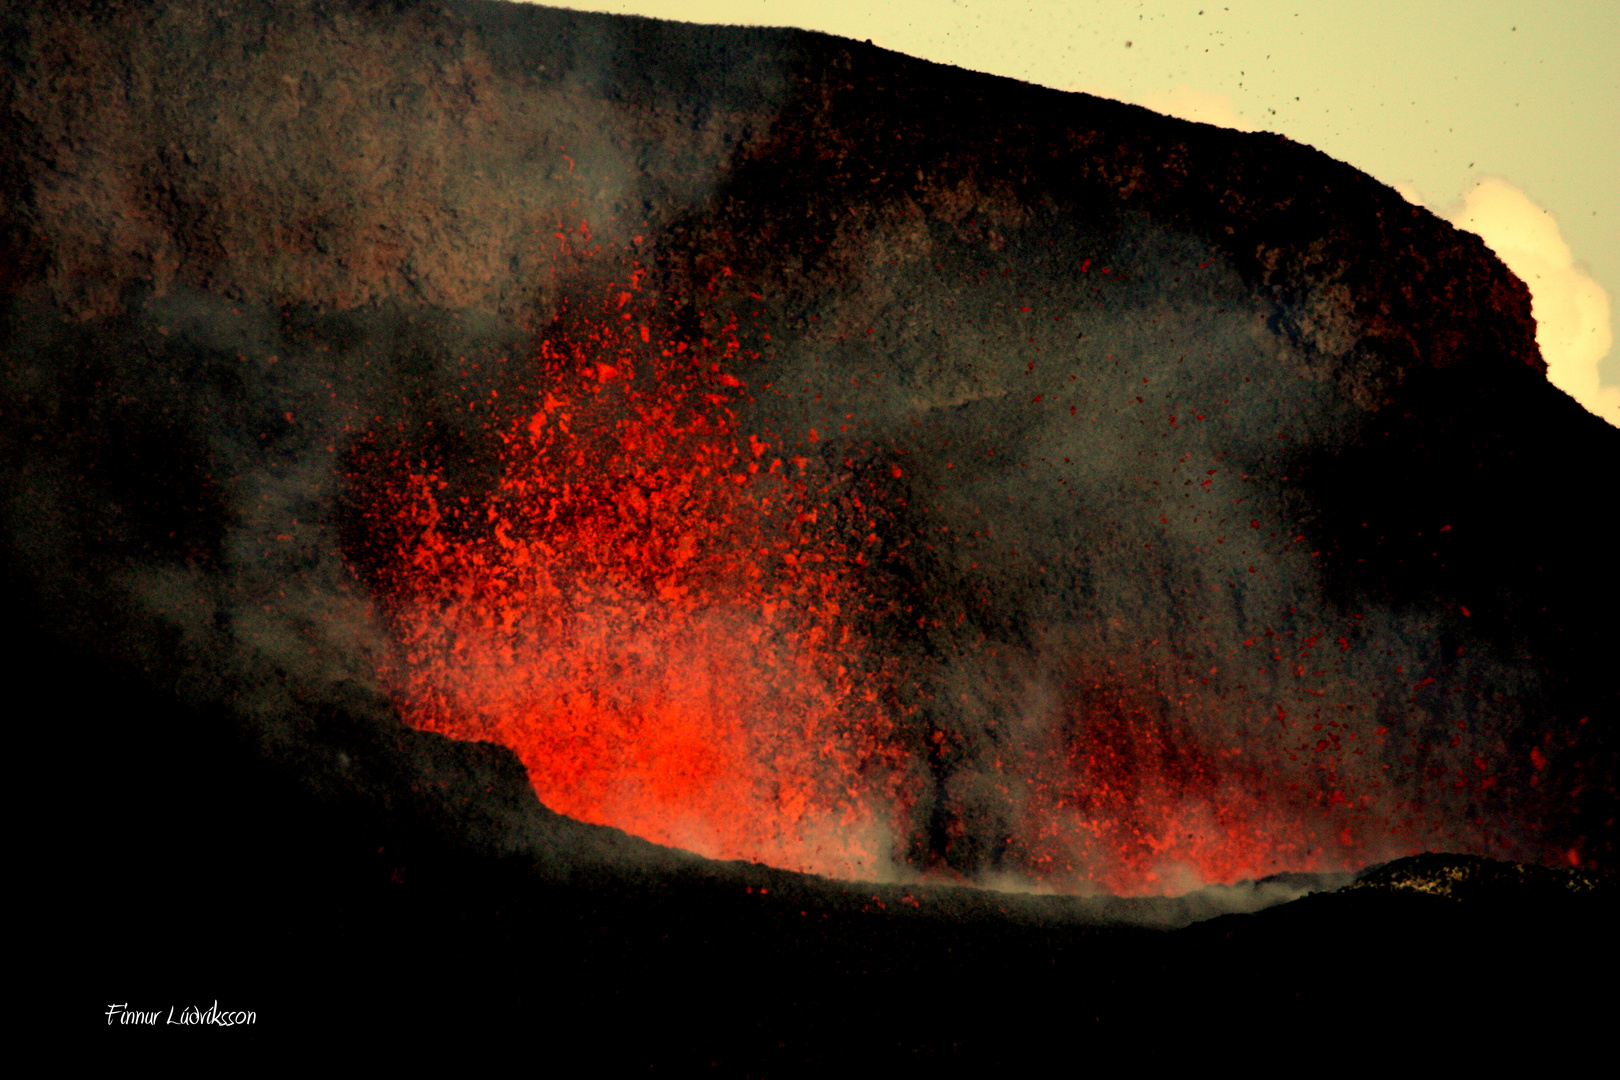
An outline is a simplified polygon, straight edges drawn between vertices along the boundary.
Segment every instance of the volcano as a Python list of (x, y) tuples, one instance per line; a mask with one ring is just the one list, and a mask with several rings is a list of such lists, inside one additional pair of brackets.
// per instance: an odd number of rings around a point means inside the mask
[[(90, 812), (53, 841), (76, 862), (64, 899), (119, 912), (92, 935), (91, 997), (200, 1007), (231, 994), (266, 1018), (254, 1037), (299, 1039), (345, 1011), (409, 1040), (426, 1013), (469, 1024), (618, 1032), (596, 1054), (762, 1068), (901, 1054), (1031, 1059), (1056, 1028), (1136, 1032), (1219, 976), (1297, 1021), (1370, 990), (1360, 965), (1301, 995), (1283, 974), (1299, 941), (1324, 935), (1391, 965), (1434, 946), (1477, 957), (1444, 972), (1455, 1024), (1497, 1015), (1460, 1003), (1478, 978), (1530, 987), (1529, 951), (1572, 987), (1534, 1001), (1547, 1023), (1584, 1013), (1575, 978), (1614, 870), (1616, 581), (1594, 513), (1620, 434), (1546, 382), (1526, 289), (1477, 240), (1311, 147), (939, 66), (817, 33), (682, 25), (494, 3), (244, 2), (4, 5), (5, 544), (14, 692), (72, 776), (57, 792)], [(976, 1025), (931, 1019), (944, 986)], [(1238, 1004), (1192, 1010), (1228, 1023)]]

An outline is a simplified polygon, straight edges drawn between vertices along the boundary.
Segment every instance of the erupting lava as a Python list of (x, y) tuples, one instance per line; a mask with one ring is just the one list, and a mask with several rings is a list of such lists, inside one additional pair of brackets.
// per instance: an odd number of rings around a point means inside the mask
[(1261, 702), (1187, 701), (1171, 713), (1109, 661), (1083, 663), (1056, 714), (1015, 734), (955, 731), (926, 707), (943, 658), (898, 655), (885, 635), (897, 612), (874, 526), (898, 488), (901, 466), (878, 458), (833, 477), (817, 431), (747, 430), (738, 418), (751, 399), (735, 372), (748, 356), (734, 321), (703, 314), (680, 331), (634, 268), (587, 309), (564, 311), (538, 347), (530, 396), (489, 438), (495, 472), (472, 481), (427, 453), (396, 451), (366, 507), (371, 577), (401, 643), (400, 664), (383, 674), (410, 723), (456, 737), (496, 741), (518, 752), (542, 801), (559, 812), (704, 854), (856, 879), (892, 873), (898, 864), (958, 877), (991, 870), (1064, 887), (1138, 894), (1293, 870), (1354, 866), (1391, 832), (1332, 762), (1286, 765), (1288, 723), (1244, 743), (1218, 715), (1270, 712)]
[[(1355, 784), (1334, 755), (1289, 771), (1283, 746), (1292, 729), (1284, 717), (1271, 721), (1276, 738), (1252, 732), (1245, 747), (1219, 716), (1183, 715), (1171, 723), (1139, 688), (1153, 681), (1145, 672), (1130, 680), (1102, 665), (1072, 689), (1048, 754), (1028, 755), (1020, 771), (1033, 778), (1019, 830), (1030, 861), (1053, 881), (1090, 884), (1119, 895), (1177, 891), (1207, 883), (1228, 883), (1284, 870), (1304, 873), (1358, 868), (1390, 831), (1390, 814), (1375, 812), (1372, 793), (1352, 794)], [(1417, 826), (1409, 819), (1397, 830), (1410, 835)]]
[(544, 803), (561, 812), (717, 858), (744, 858), (847, 877), (870, 876), (887, 857), (904, 773), (874, 687), (872, 651), (856, 627), (858, 544), (840, 543), (804, 473), (808, 461), (781, 435), (739, 432), (732, 405), (748, 391), (727, 369), (740, 350), (732, 323), (691, 339), (664, 330), (633, 275), (624, 287), (610, 287), (600, 310), (541, 342), (539, 406), (501, 435), (499, 479), (482, 497), (443, 497), (447, 481), (436, 471), (410, 471), (378, 514), (395, 516), (401, 542), (384, 576), (406, 663), (389, 678), (410, 721), (422, 728), (503, 743), (520, 754)]

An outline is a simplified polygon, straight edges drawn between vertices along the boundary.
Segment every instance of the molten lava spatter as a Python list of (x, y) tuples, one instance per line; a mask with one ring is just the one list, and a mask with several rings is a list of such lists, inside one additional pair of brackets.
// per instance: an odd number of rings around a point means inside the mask
[[(940, 581), (932, 543), (912, 544), (929, 509), (900, 464), (916, 446), (849, 442), (829, 457), (816, 429), (762, 421), (742, 377), (753, 359), (731, 318), (664, 307), (633, 263), (623, 280), (560, 315), (534, 351), (526, 400), (469, 453), (492, 469), (450, 468), (443, 449), (396, 453), (369, 502), (371, 577), (401, 643), (398, 665), (383, 673), (410, 723), (456, 737), (500, 742), (519, 754), (543, 803), (562, 813), (707, 855), (853, 878), (905, 873), (971, 881), (990, 873), (1014, 882), (1125, 894), (1161, 893), (1290, 870), (1341, 870), (1424, 847), (1423, 814), (1401, 800), (1367, 751), (1383, 742), (1373, 699), (1324, 664), (1284, 707), (1265, 693), (1254, 695), (1153, 640), (1129, 656), (1064, 651), (1067, 676), (1043, 695), (982, 677), (1000, 648)], [(1244, 669), (1251, 645), (1210, 641), (1220, 671)], [(978, 721), (948, 705), (969, 684), (985, 695)], [(1300, 661), (1324, 639), (1301, 630)]]
[(1226, 716), (1198, 714), (1221, 706), (1204, 701), (1169, 718), (1142, 689), (1148, 679), (1127, 680), (1101, 665), (1076, 682), (1045, 754), (1031, 755), (1019, 765), (1031, 781), (1020, 831), (1027, 858), (1054, 881), (1084, 884), (1121, 895), (1183, 890), (1204, 883), (1228, 883), (1282, 871), (1312, 872), (1354, 869), (1390, 834), (1391, 818), (1374, 810), (1371, 793), (1355, 794), (1356, 782), (1332, 759), (1289, 768), (1279, 748), (1289, 735), (1288, 720), (1275, 719), (1272, 733), (1250, 733), (1246, 746), (1231, 736), (1235, 725)]
[(870, 649), (852, 616), (861, 601), (850, 572), (860, 552), (832, 535), (793, 440), (781, 434), (739, 431), (732, 406), (748, 392), (729, 369), (740, 349), (732, 326), (723, 323), (692, 339), (669, 332), (642, 297), (634, 274), (627, 286), (610, 288), (599, 310), (559, 324), (538, 349), (544, 388), (534, 408), (499, 437), (499, 479), (483, 496), (443, 497), (448, 483), (437, 471), (411, 471), (383, 506), (402, 539), (384, 576), (405, 663), (389, 677), (411, 723), (458, 737), (497, 740), (519, 753), (543, 802), (561, 812), (717, 858), (743, 858), (848, 877), (872, 876), (890, 856), (893, 811), (904, 774), (873, 684)]

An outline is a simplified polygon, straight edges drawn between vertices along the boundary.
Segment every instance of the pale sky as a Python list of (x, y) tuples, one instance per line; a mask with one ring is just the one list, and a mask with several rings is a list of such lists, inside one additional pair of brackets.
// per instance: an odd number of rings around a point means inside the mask
[(861, 40), (913, 56), (1067, 90), (1082, 90), (1213, 123), (1279, 132), (1356, 166), (1486, 239), (1531, 288), (1553, 382), (1620, 427), (1620, 349), (1612, 348), (1611, 309), (1620, 306), (1620, 54), (1620, 0), (1287, 0), (1216, 3), (1186, 0), (578, 0), (569, 8), (694, 22), (803, 27)]

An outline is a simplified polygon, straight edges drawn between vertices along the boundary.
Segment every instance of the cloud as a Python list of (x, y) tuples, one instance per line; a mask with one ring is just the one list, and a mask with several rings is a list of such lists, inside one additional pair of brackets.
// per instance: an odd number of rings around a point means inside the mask
[(1620, 386), (1600, 386), (1599, 365), (1612, 347), (1609, 297), (1604, 289), (1576, 265), (1555, 219), (1514, 185), (1497, 178), (1485, 178), (1466, 194), (1459, 209), (1448, 217), (1454, 226), (1476, 233), (1530, 289), (1537, 328), (1537, 342), (1548, 365), (1548, 380), (1596, 415), (1620, 428)]
[(1136, 103), (1152, 110), (1186, 120), (1247, 131), (1255, 129), (1238, 118), (1232, 98), (1224, 93), (1199, 91), (1185, 86), (1181, 86), (1169, 92), (1143, 95)]

